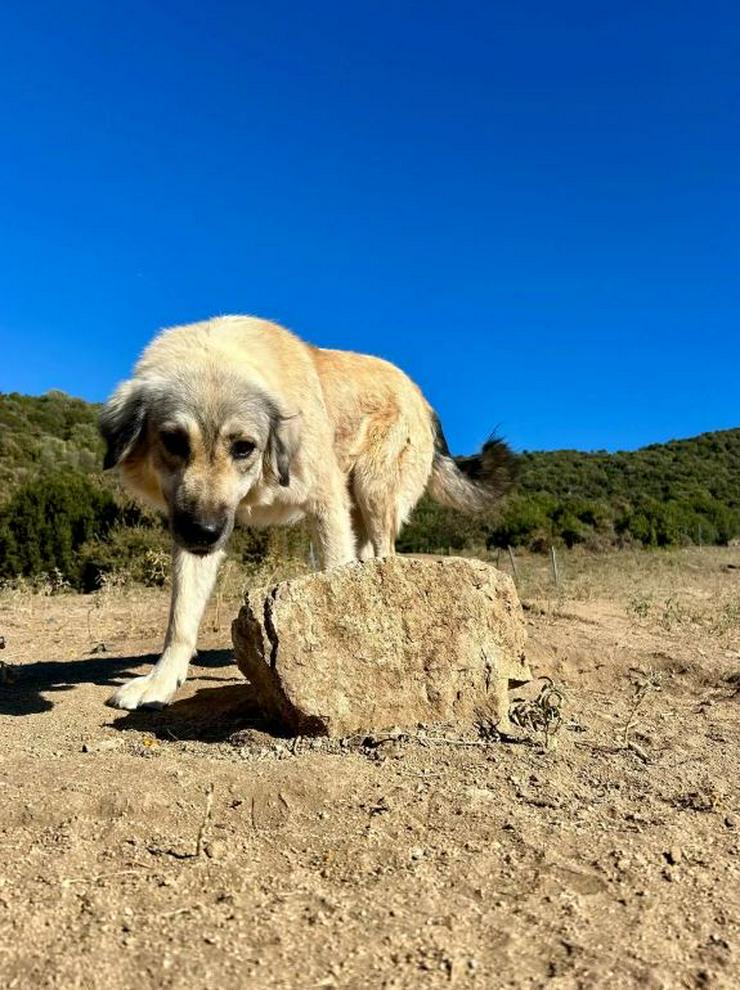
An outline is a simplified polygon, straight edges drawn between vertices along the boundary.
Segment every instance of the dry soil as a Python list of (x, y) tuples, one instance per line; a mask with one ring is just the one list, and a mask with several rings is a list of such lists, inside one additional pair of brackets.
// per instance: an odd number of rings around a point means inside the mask
[[(103, 704), (120, 679), (145, 669), (160, 644), (167, 608), (167, 591), (110, 590), (90, 597), (5, 591), (0, 597), (0, 633), (7, 639), (0, 669), (0, 986), (8, 988), (392, 988), (655, 988), (740, 986), (740, 634), (740, 551), (730, 549), (561, 559), (562, 584), (555, 588), (544, 561), (520, 560), (519, 586), (525, 603), (533, 666), (564, 687), (563, 724), (546, 749), (539, 735), (508, 742), (487, 740), (471, 730), (419, 728), (336, 744), (282, 738), (259, 718), (246, 683), (230, 661), (229, 623), (237, 602), (226, 599), (208, 613), (200, 655), (179, 700), (165, 712), (120, 713)], [(516, 695), (537, 696), (540, 682)]]

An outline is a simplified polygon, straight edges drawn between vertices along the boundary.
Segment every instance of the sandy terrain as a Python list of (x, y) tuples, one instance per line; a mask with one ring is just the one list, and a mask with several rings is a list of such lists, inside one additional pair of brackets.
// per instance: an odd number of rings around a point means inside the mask
[(520, 578), (537, 674), (550, 674), (565, 688), (564, 723), (551, 750), (541, 744), (488, 742), (473, 730), (354, 741), (344, 747), (276, 737), (267, 731), (228, 652), (232, 599), (209, 611), (200, 656), (180, 700), (163, 713), (120, 713), (102, 705), (114, 684), (143, 668), (160, 643), (167, 607), (166, 592), (124, 590), (89, 596), (0, 594), (0, 633), (7, 639), (0, 670), (0, 849), (0, 986), (24, 988), (429, 988), (444, 987), (653, 988), (740, 987), (740, 550), (695, 551), (564, 558), (562, 589), (554, 590), (544, 561), (522, 560)]

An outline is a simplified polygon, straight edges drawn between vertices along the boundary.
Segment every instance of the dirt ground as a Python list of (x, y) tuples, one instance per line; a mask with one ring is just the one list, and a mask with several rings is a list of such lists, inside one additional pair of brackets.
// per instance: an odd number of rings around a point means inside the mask
[(116, 683), (144, 668), (160, 645), (167, 609), (166, 591), (111, 590), (88, 596), (0, 594), (0, 633), (7, 639), (0, 670), (0, 986), (7, 988), (390, 988), (651, 988), (740, 987), (740, 549), (562, 557), (562, 586), (555, 588), (544, 559), (518, 562), (533, 666), (564, 687), (563, 726), (548, 750), (541, 741), (491, 742), (470, 731), (390, 733), (342, 745), (271, 735), (250, 700), (250, 689), (229, 659), (229, 622), (237, 605), (227, 596), (211, 607), (202, 637), (202, 650), (179, 700), (165, 712), (121, 713), (102, 704)]

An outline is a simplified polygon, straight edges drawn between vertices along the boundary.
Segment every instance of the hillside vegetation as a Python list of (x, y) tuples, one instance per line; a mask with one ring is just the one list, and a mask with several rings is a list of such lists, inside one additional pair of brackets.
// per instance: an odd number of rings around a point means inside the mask
[[(618, 453), (565, 451), (521, 453), (517, 484), (495, 514), (472, 519), (423, 499), (399, 538), (398, 549), (409, 552), (444, 552), (518, 545), (543, 551), (551, 545), (585, 545), (594, 549), (627, 544), (661, 547), (691, 543), (723, 544), (740, 534), (740, 428)], [(97, 432), (98, 407), (55, 391), (39, 397), (0, 393), (0, 579), (45, 575), (89, 590), (119, 570), (144, 583), (160, 583), (166, 577), (168, 536), (157, 517), (133, 504), (119, 490), (114, 480), (101, 474), (102, 445)], [(292, 534), (241, 533), (234, 538), (231, 552), (243, 565), (258, 562), (268, 554), (306, 553), (307, 537), (300, 529)]]
[(520, 456), (519, 495), (511, 498), (493, 538), (500, 544), (533, 541), (542, 535), (560, 537), (568, 545), (589, 540), (617, 542), (636, 541), (651, 546), (666, 546), (684, 543), (724, 544), (740, 532), (740, 428), (647, 446), (634, 452), (526, 452)]
[(577, 451), (525, 452), (519, 456), (517, 484), (496, 515), (472, 520), (423, 500), (402, 536), (398, 547), (407, 550), (461, 549), (474, 546), (500, 547), (522, 545), (538, 551), (560, 543), (570, 546), (583, 542), (595, 549), (632, 543), (658, 547), (688, 544), (725, 544), (740, 533), (740, 428), (649, 446), (633, 452), (581, 452)]
[(69, 468), (85, 473), (93, 473), (101, 467), (103, 446), (97, 430), (98, 406), (56, 391), (38, 397), (18, 394), (0, 394), (0, 503), (6, 500), (23, 482), (36, 477), (45, 471)]

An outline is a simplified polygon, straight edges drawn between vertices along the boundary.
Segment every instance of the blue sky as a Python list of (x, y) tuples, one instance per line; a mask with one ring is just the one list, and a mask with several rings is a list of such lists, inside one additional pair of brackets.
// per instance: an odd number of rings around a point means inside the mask
[(454, 450), (472, 451), (495, 425), (519, 449), (571, 447), (616, 449), (740, 425), (740, 7), (730, 3), (471, 3), (301, 3), (201, 2), (53, 3), (5, 0), (0, 18), (0, 390), (38, 393), (54, 387), (95, 400), (108, 394), (158, 327), (228, 312), (249, 312), (279, 320), (317, 344), (381, 354), (409, 371), (437, 407)]

